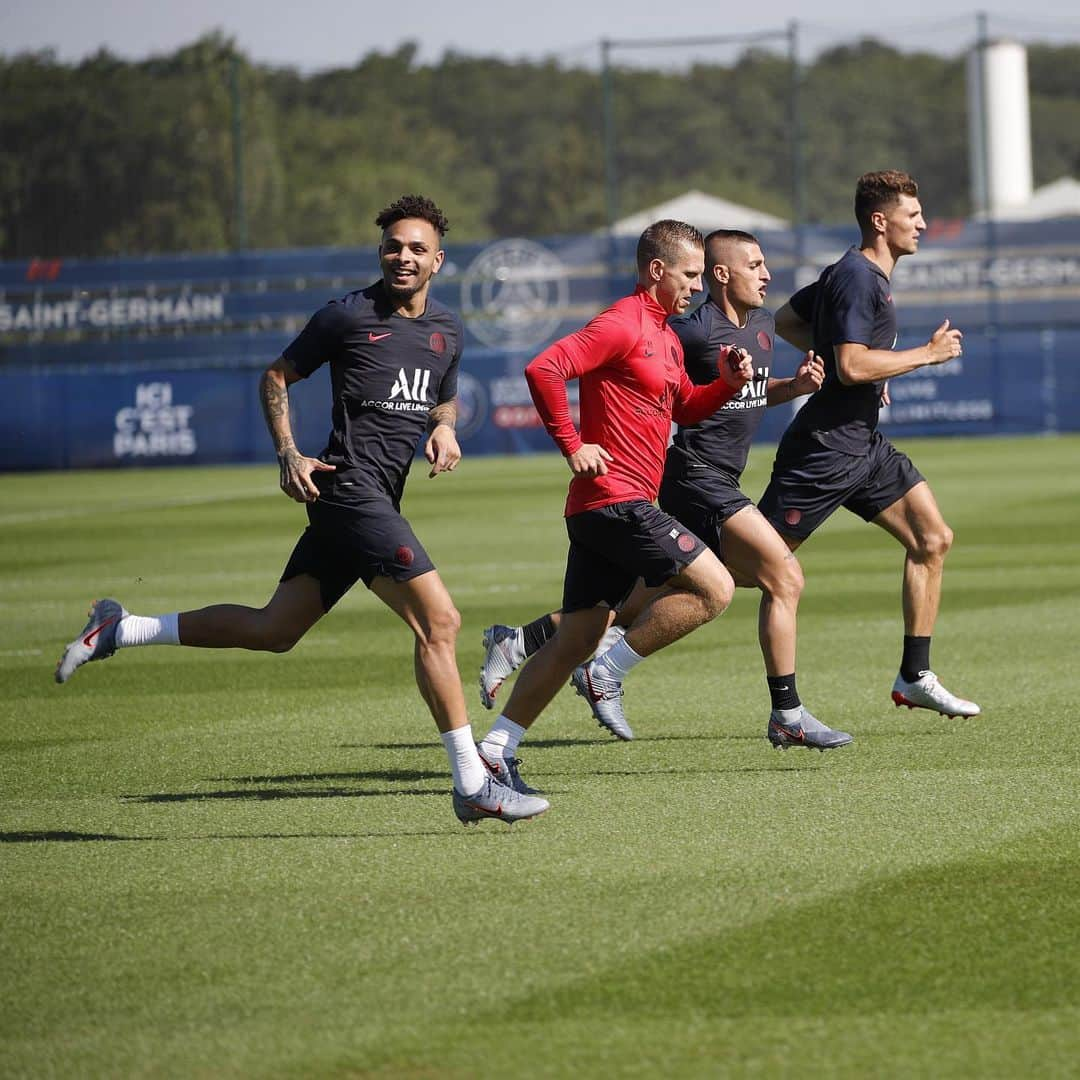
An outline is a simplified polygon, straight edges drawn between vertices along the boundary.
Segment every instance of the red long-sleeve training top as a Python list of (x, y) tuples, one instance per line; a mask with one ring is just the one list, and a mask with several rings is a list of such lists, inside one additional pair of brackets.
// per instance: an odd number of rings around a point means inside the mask
[[(705, 386), (695, 386), (685, 372), (681, 342), (666, 322), (668, 312), (640, 286), (631, 295), (621, 299), (582, 328), (552, 344), (528, 365), (525, 372), (534, 404), (549, 433), (563, 454), (571, 455), (585, 443), (598, 444), (612, 456), (604, 476), (572, 478), (565, 510), (566, 516), (620, 502), (640, 499), (651, 502), (657, 498), (672, 419), (682, 425), (695, 425), (738, 393), (720, 378)], [(574, 378), (580, 379), (580, 435), (571, 421), (565, 383)]]

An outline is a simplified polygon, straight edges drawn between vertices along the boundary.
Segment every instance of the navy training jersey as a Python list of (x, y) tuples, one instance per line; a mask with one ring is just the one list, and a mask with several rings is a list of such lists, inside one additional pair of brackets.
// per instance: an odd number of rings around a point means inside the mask
[(424, 315), (412, 319), (394, 312), (381, 281), (329, 303), (316, 312), (283, 354), (305, 378), (325, 362), (330, 364), (332, 395), (332, 431), (319, 459), (336, 466), (336, 472), (316, 472), (312, 477), (326, 501), (347, 504), (388, 495), (397, 508), (419, 440), (427, 428), (429, 410), (456, 397), (458, 368), (464, 335), (459, 317), (429, 295)]
[(749, 310), (745, 327), (738, 327), (710, 297), (690, 314), (671, 319), (669, 324), (682, 341), (686, 371), (694, 384), (705, 385), (719, 377), (718, 356), (721, 347), (727, 345), (741, 347), (749, 352), (754, 361), (754, 377), (740, 392), (709, 417), (697, 425), (680, 427), (674, 438), (674, 445), (683, 456), (722, 471), (737, 485), (746, 464), (752, 440), (764, 416), (774, 341), (774, 319), (772, 313), (763, 307)]
[(868, 451), (871, 434), (877, 429), (883, 381), (853, 385), (842, 384), (836, 370), (835, 346), (847, 343), (863, 344), (872, 349), (892, 350), (897, 340), (897, 323), (888, 276), (856, 248), (851, 248), (840, 260), (823, 271), (817, 282), (797, 291), (789, 301), (796, 315), (813, 325), (813, 349), (824, 363), (825, 381), (798, 412), (785, 434), (808, 435), (825, 446), (855, 456), (864, 456)]

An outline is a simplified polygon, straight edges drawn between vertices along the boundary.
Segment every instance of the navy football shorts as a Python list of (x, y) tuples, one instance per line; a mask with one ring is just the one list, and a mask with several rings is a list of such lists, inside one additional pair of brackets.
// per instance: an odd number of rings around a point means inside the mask
[(568, 612), (587, 609), (603, 603), (614, 609), (624, 600), (640, 576), (649, 587), (661, 585), (684, 570), (706, 548), (701, 540), (668, 514), (645, 500), (634, 500), (582, 512), (566, 518), (566, 527), (570, 540), (561, 611)]
[(309, 525), (296, 544), (280, 580), (284, 582), (305, 572), (319, 581), (324, 610), (328, 612), (360, 578), (369, 588), (376, 577), (385, 576), (397, 582), (406, 581), (436, 569), (407, 521), (388, 500), (373, 500), (350, 506), (326, 502), (320, 499), (307, 505)]
[(737, 484), (723, 474), (710, 469), (696, 469), (688, 475), (680, 469), (670, 467), (665, 472), (659, 494), (660, 507), (699, 536), (716, 555), (722, 559), (722, 528), (726, 521), (743, 508), (754, 505), (752, 500), (741, 491)]
[(833, 450), (808, 437), (781, 442), (773, 468), (771, 479), (758, 505), (764, 515), (782, 535), (804, 540), (841, 506), (869, 522), (925, 479), (906, 455), (899, 451), (879, 431), (871, 435), (868, 454), (858, 457)]

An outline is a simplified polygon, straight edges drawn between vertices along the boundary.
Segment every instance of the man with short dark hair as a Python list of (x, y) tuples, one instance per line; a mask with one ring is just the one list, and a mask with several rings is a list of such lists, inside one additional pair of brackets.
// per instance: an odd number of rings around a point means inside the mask
[(779, 444), (771, 480), (758, 506), (794, 552), (840, 505), (884, 529), (902, 544), (906, 553), (903, 581), (904, 639), (900, 670), (891, 691), (894, 704), (926, 708), (950, 716), (975, 716), (980, 707), (945, 690), (930, 667), (930, 642), (939, 607), (944, 559), (954, 540), (927, 482), (911, 462), (878, 429), (879, 409), (888, 379), (926, 366), (943, 364), (962, 354), (962, 334), (945, 320), (924, 345), (896, 351), (897, 325), (889, 279), (899, 258), (916, 252), (925, 225), (915, 180), (903, 171), (865, 173), (856, 184), (855, 209), (862, 241), (822, 273), (817, 282), (795, 293), (776, 316), (777, 332), (798, 348), (814, 348), (825, 364), (825, 382), (796, 415)]
[[(684, 313), (701, 285), (705, 254), (701, 234), (686, 223), (664, 220), (645, 229), (637, 248), (638, 287), (576, 332), (552, 344), (527, 366), (526, 375), (536, 408), (573, 474), (565, 511), (569, 541), (561, 620), (556, 633), (527, 662), (503, 711), (481, 745), (481, 754), (495, 775), (525, 791), (514, 754), (522, 737), (574, 670), (595, 649), (614, 612), (640, 576), (648, 586), (661, 586), (616, 646), (605, 655), (606, 665), (589, 670), (588, 694), (605, 701), (631, 666), (724, 611), (735, 588), (729, 573), (699, 538), (655, 505), (672, 418), (683, 424), (702, 420), (741, 389), (752, 375), (749, 358), (726, 353), (720, 380), (695, 388), (685, 372), (681, 343), (667, 324), (668, 315)], [(565, 383), (580, 379), (580, 435), (571, 421)]]
[[(290, 557), (275, 593), (263, 609), (224, 604), (157, 617), (130, 616), (116, 600), (95, 601), (86, 628), (67, 648), (56, 668), (56, 681), (65, 683), (81, 664), (110, 657), (118, 648), (158, 644), (287, 652), (360, 578), (415, 634), (415, 672), (420, 693), (433, 716), (449, 756), (454, 779), (453, 808), (463, 824), (489, 817), (510, 821), (533, 817), (549, 808), (544, 800), (521, 795), (494, 781), (479, 759), (468, 720), (454, 649), (461, 619), (435, 567), (400, 511), (401, 496), (419, 439), (426, 432), (425, 454), (433, 477), (453, 470), (462, 456), (455, 436), (457, 375), (464, 335), (458, 315), (428, 295), (432, 278), (444, 262), (441, 240), (449, 225), (431, 199), (406, 195), (379, 214), (381, 280), (322, 307), (261, 378), (259, 395), (279, 459), (281, 491), (306, 506), (309, 523)], [(332, 388), (332, 429), (327, 446), (317, 458), (305, 457), (295, 445), (290, 421), (288, 387), (329, 362)]]

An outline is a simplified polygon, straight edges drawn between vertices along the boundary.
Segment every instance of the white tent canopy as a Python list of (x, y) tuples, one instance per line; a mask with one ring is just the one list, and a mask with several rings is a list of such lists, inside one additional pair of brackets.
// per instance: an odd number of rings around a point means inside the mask
[(1028, 221), (1080, 216), (1080, 181), (1070, 177), (1063, 177), (1034, 191), (1030, 199), (1022, 205), (1001, 210), (994, 216), (999, 220), (1009, 220)]
[(710, 195), (695, 189), (686, 192), (674, 198), (621, 219), (614, 226), (615, 235), (638, 235), (651, 224), (662, 219), (673, 219), (687, 222), (706, 233), (717, 228), (729, 228), (749, 231), (787, 228), (789, 223), (785, 220), (761, 211)]

